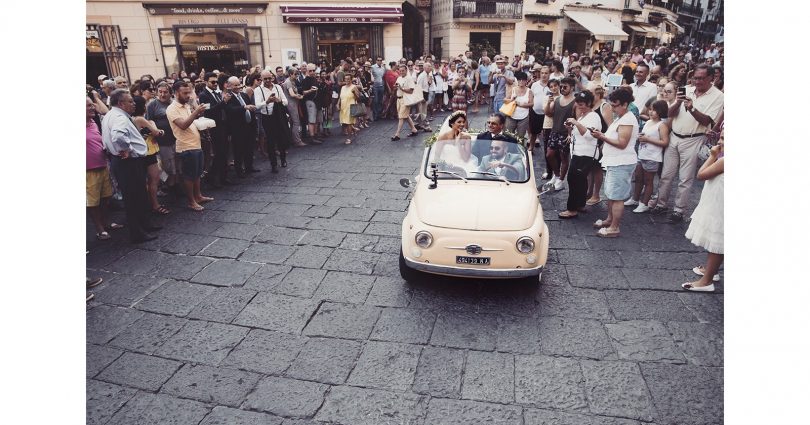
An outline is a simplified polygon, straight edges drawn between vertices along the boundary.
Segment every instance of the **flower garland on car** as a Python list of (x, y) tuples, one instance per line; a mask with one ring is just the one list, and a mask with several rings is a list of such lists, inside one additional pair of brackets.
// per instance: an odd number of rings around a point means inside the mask
[[(507, 130), (503, 130), (503, 134), (510, 136), (517, 140), (522, 146), (526, 147), (527, 145), (525, 137), (519, 137), (514, 133)], [(432, 146), (436, 142), (438, 138), (439, 132), (437, 131), (427, 138), (424, 142), (425, 147)], [(484, 132), (487, 130), (475, 129), (469, 129), (465, 132), (472, 135), (476, 135)]]

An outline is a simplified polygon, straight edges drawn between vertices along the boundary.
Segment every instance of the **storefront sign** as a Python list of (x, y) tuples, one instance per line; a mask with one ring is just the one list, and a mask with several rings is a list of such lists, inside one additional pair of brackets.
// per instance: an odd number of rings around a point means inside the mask
[(186, 26), (191, 25), (195, 26), (216, 25), (244, 25), (251, 26), (256, 25), (255, 18), (254, 16), (237, 15), (210, 15), (204, 16), (164, 17), (163, 20), (163, 26), (170, 27), (176, 25)]
[(319, 17), (303, 17), (285, 16), (282, 20), (286, 23), (301, 23), (318, 24), (341, 23), (401, 23), (401, 17)]
[[(233, 46), (228, 44), (223, 44), (219, 45), (201, 45), (197, 46), (197, 51), (211, 51), (224, 50), (228, 50), (233, 48)], [(236, 46), (239, 47), (243, 47), (241, 46)]]
[(232, 14), (264, 14), (268, 3), (245, 3), (223, 4), (196, 4), (144, 3), (143, 5), (151, 15), (209, 15)]
[(501, 31), (514, 29), (514, 24), (473, 24), (468, 28), (479, 30), (496, 30)]

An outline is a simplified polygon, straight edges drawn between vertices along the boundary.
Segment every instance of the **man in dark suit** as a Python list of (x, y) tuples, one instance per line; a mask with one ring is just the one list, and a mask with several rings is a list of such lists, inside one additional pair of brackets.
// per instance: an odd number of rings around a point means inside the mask
[[(504, 115), (500, 113), (494, 113), (489, 116), (487, 120), (487, 126), (489, 131), (486, 131), (477, 135), (476, 140), (472, 147), (472, 154), (478, 158), (482, 158), (490, 153), (490, 144), (488, 140), (498, 139), (503, 140), (517, 144), (518, 140), (511, 136), (506, 135), (503, 131), (505, 125), (506, 119)], [(513, 151), (515, 146), (507, 145), (512, 147), (508, 151)]]
[(228, 92), (224, 93), (218, 89), (218, 78), (216, 74), (212, 72), (207, 72), (204, 76), (206, 82), (206, 86), (199, 96), (199, 104), (209, 104), (210, 108), (204, 113), (205, 117), (212, 119), (216, 122), (216, 126), (210, 130), (213, 145), (214, 157), (210, 172), (208, 176), (208, 182), (215, 187), (222, 187), (219, 185), (231, 185), (233, 183), (227, 179), (227, 171), (228, 143), (225, 112), (225, 104), (230, 100), (231, 96)]
[(242, 91), (243, 87), (238, 77), (232, 76), (227, 80), (226, 89), (229, 95), (229, 99), (225, 104), (225, 109), (228, 132), (231, 138), (230, 142), (233, 148), (234, 164), (238, 178), (245, 178), (247, 173), (259, 172), (253, 166), (253, 153), (255, 149), (256, 135), (256, 119), (255, 115), (256, 107), (251, 99)]
[(499, 175), (503, 175), (510, 180), (524, 180), (526, 177), (526, 169), (522, 155), (513, 153), (508, 153), (509, 142), (497, 139), (491, 142), (490, 150), (490, 154), (483, 157), (478, 171), (491, 172)]

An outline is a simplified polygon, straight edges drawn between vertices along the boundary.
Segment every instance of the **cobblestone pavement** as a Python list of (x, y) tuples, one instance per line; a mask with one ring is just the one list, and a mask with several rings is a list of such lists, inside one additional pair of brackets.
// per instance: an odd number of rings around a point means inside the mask
[[(687, 226), (656, 223), (656, 217), (626, 213), (621, 239), (597, 239), (590, 223), (603, 215), (604, 205), (574, 221), (559, 221), (556, 214), (564, 205), (568, 190), (544, 195), (543, 204), (551, 235), (549, 262), (540, 285), (433, 278), (409, 285), (398, 276), (399, 226), (408, 206), (407, 193), (397, 180), (414, 174), (422, 153), (422, 137), (389, 142), (395, 122), (384, 121), (363, 132), (354, 146), (343, 146), (336, 137), (321, 146), (296, 149), (290, 154), (290, 166), (273, 176), (266, 161), (257, 162), (263, 171), (232, 189), (207, 192), (217, 199), (197, 214), (174, 204), (157, 241), (135, 246), (127, 243), (124, 230), (115, 232), (112, 241), (97, 243), (88, 229), (87, 275), (105, 277), (87, 311), (87, 423), (92, 424), (335, 424), (358, 425), (405, 424), (552, 424), (556, 425), (715, 424), (723, 423), (723, 293), (693, 294), (680, 291), (679, 283), (693, 279), (690, 268), (705, 261), (705, 254), (682, 237)], [(483, 128), (484, 113), (473, 117), (472, 128)]]

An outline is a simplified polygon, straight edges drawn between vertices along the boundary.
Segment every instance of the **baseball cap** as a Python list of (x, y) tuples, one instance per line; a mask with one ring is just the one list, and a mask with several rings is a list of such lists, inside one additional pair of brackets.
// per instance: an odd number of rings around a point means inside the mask
[(538, 64), (540, 63), (535, 63), (533, 67), (532, 68), (532, 72), (536, 71), (540, 71), (542, 69), (542, 65)]
[(650, 54), (650, 55), (654, 54), (653, 50), (651, 49), (646, 49), (644, 53), (644, 55)]
[(102, 74), (98, 76), (98, 80), (100, 81), (108, 78), (108, 76), (103, 74)]

